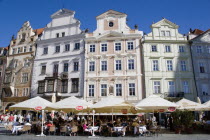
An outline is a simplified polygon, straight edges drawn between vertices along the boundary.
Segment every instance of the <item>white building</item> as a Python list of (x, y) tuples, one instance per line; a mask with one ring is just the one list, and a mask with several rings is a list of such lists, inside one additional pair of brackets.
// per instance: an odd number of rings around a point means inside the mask
[(195, 78), (198, 95), (200, 98), (202, 103), (210, 100), (210, 29), (204, 32), (203, 32), (200, 30), (196, 29), (196, 30), (190, 32), (189, 37), (191, 43), (192, 59), (194, 68)]
[(184, 97), (195, 101), (196, 93), (193, 70), (191, 59), (190, 47), (189, 46), (188, 41), (186, 36), (179, 33), (178, 30), (179, 26), (175, 24), (164, 18), (158, 22), (151, 25), (152, 32), (144, 36), (142, 40), (143, 50), (144, 68), (146, 91), (146, 96), (154, 94), (159, 95), (163, 97)]
[(142, 32), (137, 29), (136, 25), (134, 30), (127, 26), (126, 21), (127, 15), (123, 13), (112, 10), (110, 10), (96, 17), (97, 23), (97, 27), (95, 31), (86, 35), (85, 44), (85, 85), (84, 100), (96, 102), (107, 96), (115, 96), (124, 99), (128, 101), (136, 101), (142, 99), (143, 95), (142, 82), (142, 72), (141, 61), (142, 63), (141, 55), (140, 40), (142, 36)]
[(38, 96), (36, 95), (42, 96), (46, 98), (50, 98), (54, 94), (59, 98), (71, 96), (83, 96), (84, 70), (84, 40), (85, 35), (83, 33), (80, 29), (80, 21), (74, 18), (75, 12), (70, 10), (62, 9), (51, 15), (52, 20), (45, 28), (41, 40), (37, 41), (37, 47), (36, 56), (34, 62), (33, 74), (32, 83), (32, 96)]

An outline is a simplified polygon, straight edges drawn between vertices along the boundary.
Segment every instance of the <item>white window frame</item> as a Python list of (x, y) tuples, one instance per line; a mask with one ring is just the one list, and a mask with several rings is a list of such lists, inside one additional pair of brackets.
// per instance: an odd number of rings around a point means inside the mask
[[(157, 45), (151, 45), (151, 52), (158, 52)], [(153, 47), (154, 47), (154, 48), (153, 49)]]
[[(135, 70), (135, 61), (132, 57), (131, 59), (128, 59), (128, 65), (128, 70)], [(131, 63), (129, 61), (130, 61), (134, 61)], [(130, 66), (131, 66), (131, 67), (130, 68)]]
[[(88, 67), (90, 72), (91, 72), (95, 71), (95, 61), (89, 61), (89, 67)], [(94, 69), (92, 71), (92, 66)], [(90, 64), (93, 63), (94, 65)]]
[(198, 53), (202, 53), (202, 46), (197, 46), (196, 49), (197, 54)]
[[(122, 43), (121, 42), (116, 42), (114, 44), (115, 47), (114, 48), (115, 51), (121, 51), (122, 50)], [(116, 47), (120, 47), (118, 48), (119, 50), (116, 50)], [(119, 48), (120, 48), (120, 49)]]
[[(100, 96), (105, 97), (108, 95), (108, 85), (104, 83), (100, 85)], [(102, 89), (107, 89), (105, 90), (106, 94), (105, 92), (106, 95), (102, 95)], [(106, 85), (106, 88), (102, 88), (102, 85)]]
[[(89, 97), (94, 97), (95, 95), (95, 85), (93, 84), (89, 84), (88, 89), (88, 95)], [(90, 95), (91, 95), (92, 96), (90, 96)]]
[[(103, 71), (107, 71), (108, 70), (108, 66), (107, 62), (108, 64), (107, 60), (102, 60), (101, 63), (100, 70)], [(106, 70), (102, 70), (102, 62), (106, 62)]]
[[(100, 49), (101, 52), (107, 52), (108, 50), (108, 44), (106, 43), (101, 43), (100, 46), (101, 46)], [(102, 51), (103, 46), (104, 47), (106, 47), (106, 51)]]
[(168, 52), (166, 53), (171, 52), (171, 46), (169, 45), (165, 45), (165, 52)]
[[(115, 60), (115, 70), (119, 71), (122, 70), (122, 60)], [(119, 62), (121, 63), (118, 63)]]
[(182, 81), (183, 92), (186, 93), (190, 93), (189, 82), (190, 81)]
[[(127, 41), (126, 45), (127, 43), (127, 49), (128, 51), (133, 50), (134, 50), (134, 41)], [(131, 44), (130, 45), (130, 43), (131, 43)]]
[(181, 71), (187, 71), (187, 64), (186, 60), (182, 60), (181, 59), (180, 64)]
[(154, 94), (158, 94), (161, 93), (161, 85), (160, 81), (153, 81), (153, 92)]
[[(128, 95), (129, 93), (128, 97), (129, 96), (136, 96), (136, 83), (128, 83)], [(130, 94), (130, 90), (131, 88), (132, 92), (134, 92), (134, 95), (132, 94), (133, 95)], [(134, 84), (134, 88), (133, 86)], [(131, 85), (132, 85), (132, 86), (131, 87)], [(133, 91), (133, 89), (134, 89), (134, 90)]]
[(179, 47), (179, 53), (184, 53), (185, 51), (185, 47), (181, 45)]
[[(122, 90), (123, 92), (122, 88), (122, 84), (121, 83), (117, 83), (116, 85), (115, 83), (115, 90), (116, 88), (115, 92), (115, 96), (122, 96)], [(121, 95), (118, 95), (118, 91), (121, 91)]]
[(152, 60), (152, 71), (159, 71), (159, 61), (157, 60)]
[(173, 93), (174, 95), (175, 91), (175, 81), (168, 81), (168, 91), (169, 93)]
[(171, 60), (166, 60), (167, 70), (168, 71), (173, 71), (173, 61)]
[[(96, 47), (95, 46), (97, 45), (93, 44), (90, 44), (89, 47), (89, 51), (90, 53), (94, 53), (96, 51)], [(93, 50), (95, 51), (90, 51)]]

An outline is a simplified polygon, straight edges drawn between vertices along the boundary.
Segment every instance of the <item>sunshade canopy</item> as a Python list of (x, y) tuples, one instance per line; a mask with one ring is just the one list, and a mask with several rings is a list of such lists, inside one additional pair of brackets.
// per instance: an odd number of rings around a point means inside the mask
[(210, 100), (206, 102), (202, 105), (205, 105), (209, 107), (210, 107)]
[(45, 109), (45, 107), (51, 105), (52, 103), (47, 100), (42, 98), (38, 96), (33, 98), (32, 98), (22, 102), (16, 104), (9, 107), (11, 108), (8, 109), (13, 110), (34, 110), (35, 112), (35, 108), (38, 107), (42, 107), (40, 108)]

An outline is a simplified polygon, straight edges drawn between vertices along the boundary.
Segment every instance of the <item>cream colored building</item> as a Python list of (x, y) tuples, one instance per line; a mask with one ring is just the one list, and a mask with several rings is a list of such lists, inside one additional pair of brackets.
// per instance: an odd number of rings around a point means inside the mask
[(179, 26), (175, 24), (164, 18), (158, 22), (151, 25), (152, 32), (144, 36), (142, 40), (143, 50), (144, 68), (146, 91), (146, 96), (154, 94), (159, 95), (163, 97), (184, 97), (195, 101), (196, 93), (195, 84), (194, 80), (193, 69), (191, 59), (190, 49), (188, 41), (186, 36), (179, 33)]
[(142, 99), (143, 96), (142, 81), (141, 57), (140, 40), (142, 36), (142, 31), (138, 31), (137, 27), (136, 25), (134, 30), (127, 26), (126, 21), (127, 15), (123, 13), (112, 10), (110, 10), (96, 17), (97, 23), (97, 29), (92, 33), (86, 34), (85, 53), (85, 79), (84, 100), (96, 102), (105, 97), (110, 96), (116, 96), (120, 98), (124, 98), (125, 100), (134, 101)]

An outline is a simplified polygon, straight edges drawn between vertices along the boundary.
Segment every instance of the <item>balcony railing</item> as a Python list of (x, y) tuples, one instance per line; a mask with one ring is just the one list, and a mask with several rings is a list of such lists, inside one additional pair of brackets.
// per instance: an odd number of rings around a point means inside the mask
[(180, 98), (184, 97), (184, 92), (166, 92), (161, 95), (163, 98)]

